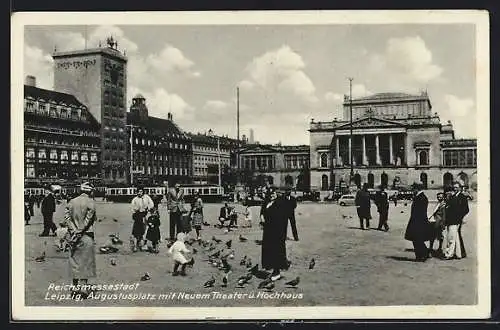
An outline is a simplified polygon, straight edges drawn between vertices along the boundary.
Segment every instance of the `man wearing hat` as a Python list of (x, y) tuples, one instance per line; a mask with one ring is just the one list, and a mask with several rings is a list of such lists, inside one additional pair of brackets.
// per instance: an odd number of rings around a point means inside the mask
[(44, 222), (44, 227), (43, 232), (38, 236), (43, 237), (49, 236), (51, 230), (54, 237), (56, 234), (56, 230), (57, 228), (53, 221), (53, 214), (56, 209), (56, 205), (55, 198), (53, 194), (50, 186), (46, 186), (44, 190), (45, 195), (42, 201), (41, 206), (41, 212), (43, 216)]
[(185, 210), (184, 207), (184, 194), (182, 189), (180, 189), (180, 184), (176, 183), (173, 189), (169, 190), (167, 195), (168, 203), (168, 210), (170, 214), (170, 228), (169, 237), (171, 241), (175, 241), (177, 233), (182, 232), (181, 217)]
[(295, 241), (299, 241), (299, 239), (296, 226), (295, 215), (295, 210), (297, 206), (297, 202), (295, 198), (296, 197), (291, 196), (291, 187), (287, 186), (285, 189), (284, 202), (285, 210), (287, 217), (287, 234), (288, 232), (288, 221), (290, 223), (293, 235)]
[(93, 199), (94, 186), (90, 183), (86, 182), (80, 186), (81, 194), (69, 201), (66, 207), (65, 214), (64, 223), (68, 229), (68, 233), (71, 238), (69, 243), (70, 249), (69, 261), (70, 271), (74, 285), (86, 285), (89, 278), (97, 276), (96, 275), (94, 224), (96, 217), (95, 201)]

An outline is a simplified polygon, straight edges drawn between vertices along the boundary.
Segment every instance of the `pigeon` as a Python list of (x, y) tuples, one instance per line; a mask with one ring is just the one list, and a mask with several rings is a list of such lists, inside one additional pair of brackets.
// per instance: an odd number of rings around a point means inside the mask
[(342, 214), (342, 218), (345, 218), (343, 219), (347, 218), (347, 216)]
[(241, 287), (249, 282), (253, 275), (250, 273), (247, 274), (242, 276), (238, 279), (238, 286), (240, 286)]
[(293, 287), (297, 287), (297, 285), (298, 285), (300, 281), (300, 277), (297, 276), (294, 280), (289, 281), (285, 283), (285, 285)]
[[(258, 270), (258, 266), (260, 265), (257, 264), (254, 266), (250, 269), (249, 268), (249, 272), (253, 274), (254, 272)], [(247, 266), (248, 268), (248, 264), (247, 262)]]
[(114, 222), (118, 222), (118, 219), (114, 218), (113, 219)]
[(262, 288), (266, 289), (266, 291), (271, 291), (275, 288), (275, 284), (272, 280), (271, 282), (267, 284)]
[(258, 288), (261, 289), (263, 288), (270, 283), (274, 282), (269, 278), (267, 279), (266, 279), (263, 281), (259, 283)]
[(41, 255), (35, 258), (35, 261), (38, 262), (44, 262), (46, 257), (45, 250)]
[(401, 209), (400, 213), (404, 213), (403, 209), (402, 211)]
[(242, 242), (246, 242), (248, 239), (240, 234), (239, 237), (239, 241)]
[(197, 249), (193, 247), (192, 251), (193, 253), (194, 254), (195, 254), (199, 251)]
[(240, 265), (244, 266), (242, 265), (246, 265), (247, 261), (247, 257), (246, 255), (241, 259), (240, 264)]
[(218, 239), (214, 236), (213, 235), (212, 240), (215, 241), (216, 243), (220, 243), (223, 241), (219, 239)]
[(111, 265), (116, 266), (117, 262), (116, 263), (116, 258), (115, 260), (114, 258), (110, 260)]
[(228, 240), (225, 244), (227, 247), (228, 248), (230, 249), (232, 245), (232, 240)]
[(248, 258), (246, 263), (246, 267), (249, 268), (253, 267), (252, 266), (252, 262), (251, 258)]
[(266, 279), (270, 277), (271, 275), (270, 273), (264, 270), (258, 270), (253, 273), (257, 278), (262, 279)]
[(220, 256), (221, 252), (220, 250), (208, 256), (211, 257), (215, 257), (216, 258)]
[(215, 283), (215, 279), (212, 275), (211, 279), (204, 283), (204, 287), (206, 288), (213, 287), (213, 286)]
[(224, 271), (227, 273), (230, 271), (231, 271), (232, 267), (227, 261), (227, 259), (223, 258), (221, 260)]
[(150, 273), (146, 273), (139, 279), (142, 281), (146, 281), (151, 279), (150, 275), (148, 274)]
[(312, 258), (309, 264), (309, 269), (313, 269), (315, 265), (315, 260), (316, 259)]
[(262, 240), (255, 240), (255, 243), (258, 245), (262, 245)]
[(113, 236), (111, 240), (112, 244), (119, 245), (123, 245), (123, 241), (121, 239), (120, 240), (118, 236)]

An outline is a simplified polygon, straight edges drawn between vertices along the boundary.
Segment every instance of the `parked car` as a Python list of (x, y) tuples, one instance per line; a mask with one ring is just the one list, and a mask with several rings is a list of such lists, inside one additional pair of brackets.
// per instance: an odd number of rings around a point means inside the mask
[(338, 203), (341, 206), (350, 206), (355, 205), (355, 195), (353, 194), (345, 194), (347, 195), (343, 195), (339, 198)]
[(342, 195), (341, 193), (336, 191), (337, 192), (330, 191), (328, 195), (324, 197), (324, 199), (323, 200), (327, 202), (334, 202), (339, 200), (339, 199)]
[(315, 202), (320, 201), (320, 192), (318, 191), (305, 191), (301, 193), (303, 194), (296, 194), (296, 198), (297, 202), (309, 201), (313, 201)]

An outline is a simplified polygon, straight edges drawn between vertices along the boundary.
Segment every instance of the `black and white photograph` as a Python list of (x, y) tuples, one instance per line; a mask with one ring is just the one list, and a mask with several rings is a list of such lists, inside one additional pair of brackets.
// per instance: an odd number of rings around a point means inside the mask
[(11, 238), (13, 319), (20, 320), (152, 320), (338, 319), (487, 318), (490, 312), (489, 81), (489, 25), (486, 11), (427, 11), (203, 12), (17, 13), (12, 16), (12, 137), (12, 199)]

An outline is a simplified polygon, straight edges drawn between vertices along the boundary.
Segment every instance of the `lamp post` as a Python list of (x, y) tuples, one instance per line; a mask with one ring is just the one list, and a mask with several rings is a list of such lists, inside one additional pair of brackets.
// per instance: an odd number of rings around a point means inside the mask
[(217, 144), (218, 162), (218, 185), (220, 188), (221, 184), (221, 165), (220, 148), (220, 138), (218, 135), (217, 140)]
[(352, 184), (354, 181), (354, 177), (353, 158), (353, 129), (353, 119), (352, 98), (352, 82), (353, 78), (349, 77), (349, 97), (350, 117), (350, 183)]
[(130, 128), (130, 165), (129, 163), (130, 169), (130, 185), (133, 186), (133, 129), (139, 126), (129, 124), (124, 126)]

